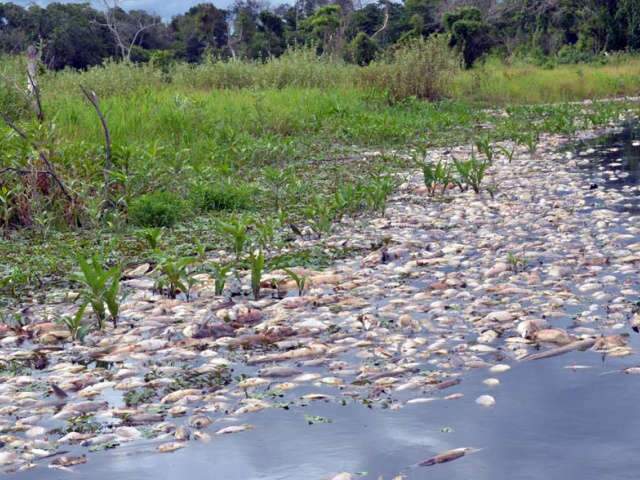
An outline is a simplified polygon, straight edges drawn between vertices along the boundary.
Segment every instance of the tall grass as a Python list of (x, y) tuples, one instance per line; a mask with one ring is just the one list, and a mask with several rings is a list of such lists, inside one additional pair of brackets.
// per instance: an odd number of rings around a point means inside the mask
[(507, 65), (495, 58), (470, 70), (462, 72), (453, 79), (452, 91), (455, 98), (463, 98), (489, 105), (553, 103), (622, 96), (635, 96), (640, 94), (640, 58), (626, 55), (624, 63), (618, 59), (606, 64), (587, 64), (561, 65), (545, 68), (529, 64)]

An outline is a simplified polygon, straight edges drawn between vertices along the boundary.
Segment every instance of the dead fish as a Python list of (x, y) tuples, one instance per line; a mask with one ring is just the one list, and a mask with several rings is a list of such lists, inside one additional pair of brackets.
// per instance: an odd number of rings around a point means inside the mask
[(420, 466), (433, 466), (433, 465), (445, 463), (453, 461), (462, 457), (469, 453), (479, 450), (471, 448), (465, 447), (463, 448), (458, 448), (447, 451), (442, 453), (423, 461), (418, 464)]
[(442, 382), (435, 384), (435, 388), (438, 390), (443, 390), (457, 385), (461, 383), (462, 379), (457, 378), (456, 379), (446, 380)]
[(596, 343), (596, 339), (590, 339), (580, 340), (560, 347), (549, 349), (545, 351), (528, 355), (522, 358), (521, 361), (525, 361), (538, 360), (558, 356), (576, 350), (585, 350), (591, 347)]
[(66, 392), (55, 384), (51, 383), (51, 388), (55, 396), (59, 399), (64, 399), (68, 398), (68, 396)]
[(250, 430), (254, 428), (252, 425), (246, 424), (242, 424), (244, 425), (236, 425), (223, 428), (215, 432), (216, 435), (222, 435), (242, 432), (243, 431)]
[(145, 424), (161, 422), (164, 418), (164, 416), (160, 414), (148, 413), (143, 413), (139, 414), (135, 414), (130, 416), (127, 416), (124, 422), (127, 425), (132, 426), (145, 425)]
[(289, 367), (281, 367), (276, 366), (272, 367), (264, 368), (258, 371), (259, 376), (274, 378), (283, 378), (290, 377), (294, 375), (298, 375), (304, 373), (300, 370), (295, 368)]
[(85, 455), (79, 456), (62, 456), (58, 458), (51, 462), (50, 466), (58, 466), (67, 467), (86, 463), (87, 459)]
[(185, 443), (181, 442), (172, 442), (168, 443), (162, 444), (157, 447), (157, 450), (162, 453), (169, 453), (181, 449), (185, 447)]

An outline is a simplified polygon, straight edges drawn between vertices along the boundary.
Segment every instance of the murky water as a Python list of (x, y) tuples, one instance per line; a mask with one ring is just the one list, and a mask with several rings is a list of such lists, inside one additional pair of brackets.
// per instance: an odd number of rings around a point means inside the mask
[[(249, 415), (242, 420), (255, 426), (252, 431), (214, 438), (210, 443), (190, 442), (189, 447), (170, 454), (158, 454), (155, 450), (157, 443), (130, 446), (91, 455), (88, 464), (77, 467), (75, 474), (39, 469), (17, 475), (19, 479), (65, 479), (69, 478), (158, 480), (179, 478), (236, 480), (259, 479), (269, 480), (326, 479), (339, 472), (351, 472), (355, 478), (389, 480), (402, 473), (408, 479), (478, 480), (537, 479), (636, 479), (640, 470), (640, 376), (620, 373), (623, 368), (640, 365), (640, 357), (606, 358), (588, 350), (539, 361), (514, 363), (510, 371), (496, 375), (502, 383), (489, 392), (482, 382), (488, 376), (486, 371), (468, 371), (461, 384), (446, 390), (446, 394), (463, 393), (463, 398), (408, 405), (401, 409), (368, 408), (359, 401), (346, 400), (344, 405), (319, 401), (288, 410), (272, 409)], [(585, 180), (601, 188), (616, 188), (625, 194), (619, 205), (640, 205), (636, 197), (640, 171), (640, 126), (628, 126), (621, 132), (606, 138), (582, 143), (576, 149), (582, 165), (588, 168)], [(416, 467), (417, 463), (441, 452), (458, 447), (473, 447), (480, 450), (453, 462), (432, 467)], [(553, 324), (571, 328), (573, 314), (589, 307), (587, 303), (565, 309), (566, 316)], [(492, 408), (480, 408), (475, 402), (477, 395), (491, 393), (498, 403)], [(325, 417), (330, 423), (308, 424), (304, 415)], [(635, 352), (640, 350), (640, 336), (628, 329)], [(598, 305), (592, 312), (604, 309), (604, 305)]]
[(640, 211), (640, 123), (634, 122), (625, 125), (616, 132), (593, 139), (579, 142), (571, 149), (578, 159), (580, 166), (588, 170), (592, 189), (601, 188), (611, 188), (618, 189), (626, 195), (615, 207), (619, 209), (636, 213)]
[[(190, 448), (160, 456), (150, 443), (148, 451), (138, 445), (92, 456), (89, 463), (78, 469), (74, 478), (110, 479), (172, 479), (176, 478), (241, 480), (250, 479), (322, 479), (340, 471), (363, 472), (362, 478), (376, 479), (381, 475), (389, 479), (402, 472), (410, 479), (539, 479), (636, 478), (640, 463), (640, 417), (636, 414), (640, 399), (640, 377), (610, 372), (638, 363), (636, 359), (605, 359), (593, 352), (577, 353), (556, 358), (518, 364), (510, 371), (500, 375), (501, 385), (492, 390), (498, 404), (492, 409), (479, 408), (473, 400), (487, 389), (480, 382), (487, 377), (479, 372), (467, 375), (462, 384), (452, 390), (466, 393), (463, 399), (411, 405), (397, 411), (371, 409), (355, 404), (340, 407), (333, 404), (318, 403), (291, 411), (275, 410), (257, 413), (247, 419), (257, 427), (254, 431), (214, 439), (210, 444), (192, 443)], [(481, 450), (457, 461), (432, 467), (411, 467), (416, 463), (442, 451), (463, 446), (477, 447)], [(22, 478), (67, 479), (70, 474), (63, 472), (37, 470), (16, 476)], [(304, 414), (324, 416), (333, 423), (307, 425)], [(564, 368), (577, 363), (592, 368), (575, 370)]]

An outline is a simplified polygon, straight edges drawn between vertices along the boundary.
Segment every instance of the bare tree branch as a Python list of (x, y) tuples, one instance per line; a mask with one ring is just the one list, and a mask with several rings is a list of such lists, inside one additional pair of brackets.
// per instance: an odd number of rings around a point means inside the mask
[(121, 4), (121, 0), (101, 0), (105, 10), (105, 23), (94, 21), (97, 24), (107, 28), (110, 32), (114, 40), (123, 60), (129, 62), (131, 61), (131, 54), (133, 49), (136, 45), (142, 33), (160, 24), (156, 19), (149, 23), (144, 23), (139, 17), (136, 29), (132, 34), (128, 34), (118, 20), (117, 15), (118, 11), (122, 9)]
[(88, 89), (80, 84), (80, 88), (87, 99), (93, 106), (100, 121), (103, 131), (105, 139), (105, 161), (103, 167), (104, 189), (103, 193), (104, 197), (104, 208), (107, 209), (112, 206), (110, 195), (111, 176), (112, 164), (112, 144), (110, 132), (105, 116), (100, 107), (99, 100), (95, 91)]

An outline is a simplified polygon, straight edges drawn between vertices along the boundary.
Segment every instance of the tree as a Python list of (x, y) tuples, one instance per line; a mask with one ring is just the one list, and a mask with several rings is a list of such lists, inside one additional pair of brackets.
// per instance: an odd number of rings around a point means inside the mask
[(141, 42), (143, 33), (161, 24), (160, 18), (152, 16), (141, 10), (135, 10), (128, 15), (121, 6), (121, 0), (101, 0), (105, 10), (103, 17), (105, 21), (97, 20), (99, 24), (107, 28), (111, 34), (116, 46), (118, 53), (124, 61), (130, 62), (134, 47), (138, 46)]
[(482, 20), (482, 14), (478, 8), (474, 7), (462, 7), (452, 12), (446, 13), (443, 17), (443, 24), (446, 30), (451, 36), (450, 46), (458, 48), (461, 51), (466, 67), (470, 68), (474, 62), (490, 49), (493, 44), (490, 26)]
[(351, 43), (350, 48), (352, 59), (354, 62), (361, 66), (367, 65), (376, 58), (375, 57), (379, 50), (379, 45), (364, 32), (359, 32)]
[(308, 34), (310, 39), (318, 44), (320, 52), (327, 53), (335, 53), (339, 42), (338, 36), (341, 23), (341, 10), (340, 6), (334, 4), (319, 8), (312, 16), (304, 20), (302, 27)]
[(227, 21), (229, 14), (226, 10), (222, 10), (209, 3), (203, 3), (190, 8), (185, 14), (174, 17), (169, 28), (175, 36), (176, 42), (174, 46), (179, 57), (193, 63), (200, 60), (205, 49), (215, 55), (223, 57), (228, 55), (227, 47), (229, 40)]

